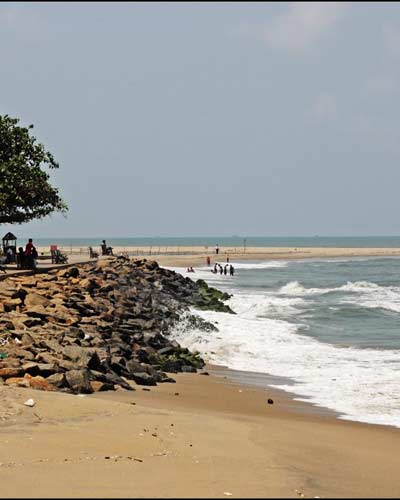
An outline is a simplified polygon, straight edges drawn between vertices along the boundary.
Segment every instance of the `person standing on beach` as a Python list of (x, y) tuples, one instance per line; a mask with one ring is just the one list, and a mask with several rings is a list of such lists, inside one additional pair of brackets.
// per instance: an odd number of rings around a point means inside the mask
[(219, 248), (218, 244), (216, 244), (215, 248), (215, 252), (218, 256), (219, 252)]
[(211, 260), (209, 256), (207, 256), (206, 261), (208, 266), (210, 266)]
[(227, 269), (228, 265), (227, 263), (224, 267), (224, 275), (227, 275)]
[(32, 241), (31, 237), (26, 245), (25, 252), (25, 256), (27, 257), (27, 261), (32, 268), (36, 268), (36, 260), (38, 256), (37, 250), (33, 244), (33, 239)]
[(223, 272), (223, 268), (219, 263), (218, 265), (220, 270), (220, 273), (222, 276)]
[(230, 276), (233, 276), (234, 274), (234, 268), (231, 264), (230, 266), (230, 270), (229, 268), (230, 272)]
[(28, 256), (32, 255), (33, 247), (34, 249), (33, 240), (30, 238), (27, 243), (25, 249), (25, 255)]

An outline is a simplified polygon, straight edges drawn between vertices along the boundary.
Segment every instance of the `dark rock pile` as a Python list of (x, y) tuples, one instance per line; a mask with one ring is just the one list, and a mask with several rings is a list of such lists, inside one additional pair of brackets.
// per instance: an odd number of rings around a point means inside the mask
[(222, 302), (230, 296), (210, 287), (202, 280), (195, 282), (173, 271), (162, 268), (154, 261), (139, 260), (133, 261), (120, 258), (53, 271), (47, 274), (10, 278), (0, 283), (0, 383), (11, 384), (45, 390), (57, 390), (74, 393), (86, 393), (119, 388), (132, 389), (131, 380), (141, 385), (155, 385), (159, 382), (175, 382), (166, 372), (194, 372), (205, 365), (198, 353), (192, 353), (167, 337), (170, 330), (184, 315), (189, 326), (208, 330), (215, 329), (213, 325), (187, 312), (190, 306), (227, 312), (233, 312)]

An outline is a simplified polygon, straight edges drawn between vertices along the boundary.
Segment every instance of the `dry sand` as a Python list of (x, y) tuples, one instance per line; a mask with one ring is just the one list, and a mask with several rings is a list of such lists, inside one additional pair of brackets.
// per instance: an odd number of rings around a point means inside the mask
[[(235, 383), (220, 377), (191, 374), (174, 375), (177, 384), (162, 384), (146, 392), (138, 385), (135, 392), (117, 391), (81, 397), (73, 395), (0, 387), (0, 497), (217, 497), (325, 497), (398, 497), (400, 492), (399, 461), (400, 431), (393, 428), (340, 421), (327, 412), (309, 412), (311, 406), (291, 400), (287, 394), (274, 390), (264, 390)], [(37, 402), (34, 408), (28, 408), (21, 404), (31, 396)], [(267, 405), (267, 397), (273, 397), (274, 405)]]
[[(127, 254), (134, 257), (143, 257), (157, 260), (161, 265), (170, 266), (179, 266), (183, 267), (205, 265), (207, 256), (209, 256), (212, 262), (225, 262), (228, 256), (231, 262), (245, 260), (261, 260), (319, 258), (352, 257), (357, 256), (362, 257), (379, 256), (383, 257), (394, 256), (400, 256), (400, 248), (328, 248), (318, 247), (314, 248), (274, 247), (247, 247), (245, 252), (242, 247), (220, 247), (219, 256), (215, 254), (214, 247), (152, 247), (150, 252), (150, 247), (114, 247), (114, 254)], [(88, 247), (66, 247), (61, 249), (71, 258), (82, 259), (88, 255)], [(49, 249), (45, 247), (39, 247), (39, 253), (48, 253)]]

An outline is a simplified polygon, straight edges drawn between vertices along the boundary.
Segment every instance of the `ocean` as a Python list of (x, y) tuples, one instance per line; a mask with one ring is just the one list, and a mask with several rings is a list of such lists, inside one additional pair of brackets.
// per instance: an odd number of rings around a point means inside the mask
[[(104, 238), (110, 246), (135, 247), (139, 246), (152, 248), (156, 251), (159, 246), (163, 251), (167, 247), (192, 246), (207, 246), (213, 248), (217, 244), (221, 247), (225, 246), (236, 247), (319, 247), (350, 248), (354, 247), (387, 248), (400, 247), (400, 236), (373, 236), (351, 237), (324, 237), (320, 236), (308, 237), (262, 237), (242, 236), (220, 237), (109, 237), (105, 235), (97, 238), (34, 238), (35, 244), (39, 246), (49, 246), (54, 243), (61, 247), (75, 246), (82, 247), (98, 247), (101, 243)], [(26, 240), (17, 234), (18, 240)]]
[[(182, 345), (199, 351), (208, 362), (237, 370), (264, 373), (277, 378), (274, 387), (296, 394), (295, 398), (336, 411), (338, 418), (400, 427), (400, 258), (375, 258), (371, 257), (252, 262), (232, 262), (236, 271), (234, 277), (212, 274), (209, 268), (196, 268), (196, 275), (188, 275), (193, 279), (203, 278), (211, 285), (234, 295), (227, 303), (237, 314), (197, 311), (203, 318), (216, 324), (219, 332), (204, 332), (196, 330), (184, 332), (178, 329), (172, 334)], [(174, 268), (185, 275), (186, 269)]]

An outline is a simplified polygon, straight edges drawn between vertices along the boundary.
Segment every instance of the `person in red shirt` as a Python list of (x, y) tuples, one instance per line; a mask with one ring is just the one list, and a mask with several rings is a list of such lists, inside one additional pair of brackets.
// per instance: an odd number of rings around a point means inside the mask
[(25, 254), (27, 256), (31, 256), (33, 253), (33, 249), (35, 248), (32, 241), (34, 240), (30, 239), (29, 238), (27, 245), (26, 243)]
[(25, 254), (27, 258), (27, 260), (32, 268), (36, 268), (36, 259), (38, 255), (35, 246), (33, 245), (33, 241), (30, 237), (26, 246), (25, 250)]

